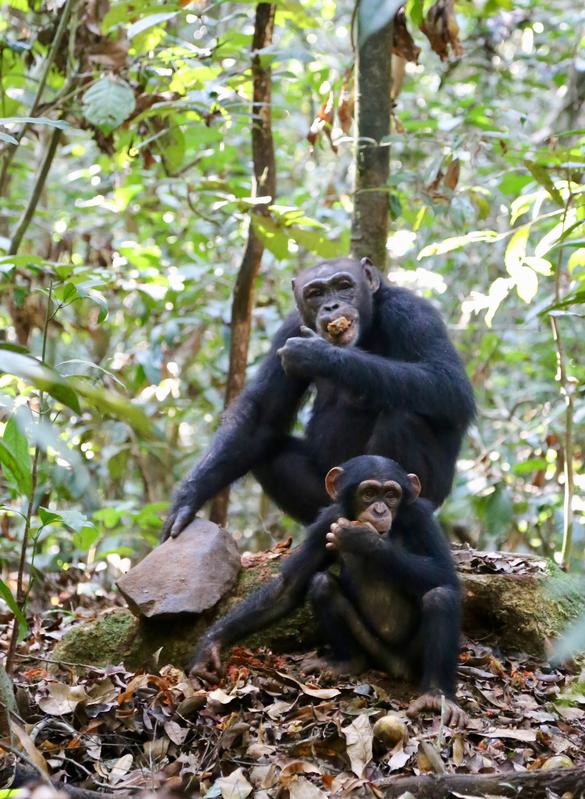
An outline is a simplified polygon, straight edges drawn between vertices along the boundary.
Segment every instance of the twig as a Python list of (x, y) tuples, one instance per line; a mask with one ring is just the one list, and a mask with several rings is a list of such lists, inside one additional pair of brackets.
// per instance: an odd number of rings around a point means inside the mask
[[(272, 70), (270, 65), (262, 63), (259, 52), (270, 45), (273, 39), (275, 4), (257, 3), (252, 48), (252, 148), (254, 177), (253, 196), (269, 196), (273, 203), (276, 193), (276, 168), (272, 130)], [(254, 226), (254, 217), (270, 216), (268, 203), (255, 205), (254, 212), (250, 214), (247, 243), (238, 273), (232, 299), (230, 330), (230, 356), (225, 403), (226, 408), (233, 402), (242, 390), (245, 380), (254, 298), (254, 287), (264, 251), (264, 244)], [(211, 520), (221, 525), (226, 524), (229, 499), (229, 487), (225, 487), (213, 500), (210, 515)]]
[(35, 773), (35, 777), (52, 787), (52, 784), (49, 778), (26, 754), (10, 744), (9, 744), (3, 740), (0, 744), (0, 748), (10, 752), (13, 754), (33, 769)]
[[(29, 536), (38, 476), (38, 465), (41, 447), (37, 444), (34, 452), (31, 475), (31, 487), (25, 520), (20, 555), (17, 582), (16, 601), (19, 606), (24, 606), (26, 595), (23, 584)], [(19, 624), (15, 617), (11, 635), (9, 647), (7, 654), (5, 667), (8, 674), (12, 673), (19, 634)], [(53, 281), (49, 285), (46, 311), (42, 338), (41, 363), (45, 364), (48, 335), (48, 328), (51, 315)], [(44, 393), (40, 391), (40, 415), (44, 413)]]
[(36, 179), (35, 185), (26, 208), (19, 222), (10, 244), (8, 254), (13, 255), (17, 253), (34, 214), (54, 158), (61, 135), (61, 129), (55, 128), (52, 133), (46, 153), (40, 170)]
[[(29, 117), (34, 117), (38, 110), (50, 71), (57, 53), (60, 49), (61, 41), (65, 32), (73, 4), (77, 0), (66, 0), (59, 22), (55, 36), (51, 44), (45, 63), (43, 73), (40, 79), (34, 99), (28, 114)], [(5, 155), (0, 178), (0, 196), (4, 195), (4, 191), (9, 168), (19, 143), (31, 124), (27, 122), (23, 124), (22, 128), (16, 135), (17, 144), (9, 145)]]
[[(556, 377), (559, 383), (561, 396), (565, 399), (565, 425), (563, 447), (564, 461), (563, 468), (564, 474), (563, 537), (561, 555), (563, 568), (568, 570), (572, 553), (573, 531), (573, 507), (574, 485), (573, 454), (573, 437), (574, 403), (572, 389), (567, 372), (566, 355), (558, 318), (551, 314), (551, 323), (553, 339), (556, 347), (557, 373)], [(558, 251), (555, 275), (555, 305), (561, 301), (561, 282), (563, 247), (561, 243)], [(570, 186), (570, 177), (567, 177), (567, 190), (568, 194), (564, 210), (562, 222), (562, 232), (564, 232), (569, 207), (573, 197)]]

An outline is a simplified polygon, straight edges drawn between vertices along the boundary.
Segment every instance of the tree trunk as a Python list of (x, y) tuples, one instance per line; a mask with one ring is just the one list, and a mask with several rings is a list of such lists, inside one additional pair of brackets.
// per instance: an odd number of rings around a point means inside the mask
[[(255, 25), (252, 46), (253, 99), (252, 104), (252, 151), (254, 176), (253, 197), (266, 196), (270, 198), (269, 202), (256, 205), (250, 219), (246, 249), (242, 260), (233, 294), (231, 321), (230, 360), (225, 401), (226, 409), (239, 394), (244, 386), (254, 300), (255, 281), (260, 268), (264, 246), (254, 227), (253, 214), (269, 215), (268, 204), (274, 201), (276, 190), (276, 170), (271, 120), (272, 85), (270, 65), (263, 65), (258, 52), (272, 44), (274, 24), (275, 6), (267, 3), (259, 3), (256, 8)], [(222, 526), (226, 524), (229, 499), (229, 488), (225, 488), (213, 501), (210, 516), (211, 520)]]
[[(352, 255), (357, 258), (368, 257), (382, 270), (386, 267), (386, 245), (388, 229), (388, 185), (390, 154), (389, 142), (391, 107), (391, 69), (393, 30), (393, 22), (391, 22), (369, 37), (358, 49), (356, 87), (357, 127), (356, 170), (351, 238)], [(359, 18), (358, 14), (358, 37), (359, 41)]]

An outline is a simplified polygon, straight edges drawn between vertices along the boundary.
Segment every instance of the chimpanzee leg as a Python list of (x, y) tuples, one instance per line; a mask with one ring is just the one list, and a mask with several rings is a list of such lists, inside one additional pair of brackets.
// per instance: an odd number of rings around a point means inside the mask
[(275, 454), (254, 470), (254, 475), (270, 498), (288, 515), (306, 524), (311, 523), (316, 517), (320, 509), (331, 503), (324, 489), (324, 478), (313, 461), (308, 446), (304, 440), (288, 436)]
[(368, 662), (383, 668), (391, 674), (403, 673), (398, 659), (393, 657), (382, 642), (369, 630), (351, 603), (345, 596), (336, 579), (326, 572), (318, 572), (312, 579), (308, 595), (319, 623), (323, 639), (330, 644), (335, 659), (352, 665), (355, 672), (363, 670)]
[(459, 645), (460, 619), (460, 595), (454, 588), (439, 587), (425, 593), (422, 603), (422, 624), (420, 632), (420, 641), (422, 649), (422, 689), (425, 693), (434, 689), (438, 689), (452, 700), (455, 695)]

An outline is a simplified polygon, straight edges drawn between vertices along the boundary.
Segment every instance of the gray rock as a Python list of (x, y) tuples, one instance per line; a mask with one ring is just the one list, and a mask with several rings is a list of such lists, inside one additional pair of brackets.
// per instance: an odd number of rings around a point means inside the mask
[(235, 585), (240, 569), (240, 557), (236, 544), (228, 532), (210, 521), (195, 519), (176, 539), (169, 539), (156, 548), (140, 562), (118, 580), (117, 586), (134, 614), (150, 618), (183, 613), (200, 613), (212, 607)]

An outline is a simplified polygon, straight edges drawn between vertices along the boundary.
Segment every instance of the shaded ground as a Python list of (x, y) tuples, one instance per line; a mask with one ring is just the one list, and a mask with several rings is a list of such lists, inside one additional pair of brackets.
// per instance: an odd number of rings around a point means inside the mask
[[(14, 745), (26, 753), (27, 760), (46, 770), (53, 778), (75, 786), (121, 795), (136, 791), (167, 789), (197, 797), (303, 797), (385, 795), (375, 789), (398, 777), (429, 774), (509, 775), (545, 768), (585, 766), (585, 694), (577, 670), (554, 668), (548, 662), (524, 655), (501, 657), (488, 646), (467, 640), (461, 648), (459, 700), (470, 716), (470, 724), (464, 732), (441, 727), (440, 718), (429, 716), (410, 722), (403, 713), (416, 688), (395, 683), (379, 672), (369, 672), (351, 680), (328, 684), (322, 675), (308, 679), (301, 674), (302, 655), (275, 655), (266, 650), (233, 649), (222, 683), (216, 686), (192, 685), (181, 670), (167, 665), (148, 673), (133, 673), (118, 665), (90, 669), (51, 662), (51, 649), (75, 616), (90, 618), (117, 599), (73, 572), (48, 585), (50, 598), (44, 597), (42, 605), (71, 606), (72, 616), (57, 611), (39, 614), (20, 649), (19, 668), (14, 678), (19, 717)], [(372, 727), (377, 718), (390, 712), (402, 715), (408, 735), (390, 748), (373, 738)], [(4, 626), (0, 643), (6, 645)], [(15, 760), (11, 753), (3, 761)]]

